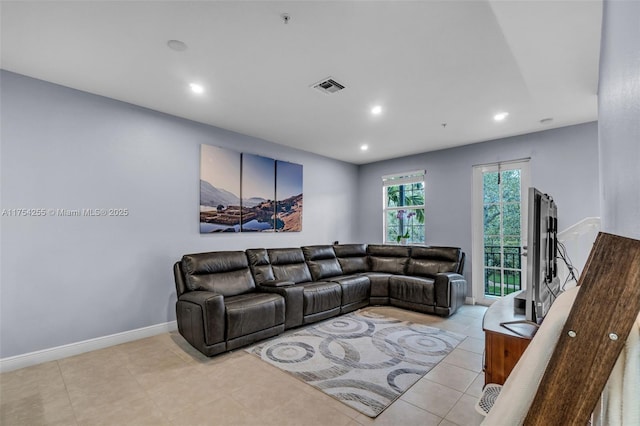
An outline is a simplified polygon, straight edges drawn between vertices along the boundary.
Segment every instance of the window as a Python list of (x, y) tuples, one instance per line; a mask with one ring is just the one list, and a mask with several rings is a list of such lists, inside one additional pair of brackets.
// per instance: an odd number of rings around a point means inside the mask
[(384, 243), (420, 244), (425, 242), (425, 189), (424, 180), (425, 170), (392, 175), (383, 176)]
[(472, 258), (482, 260), (473, 262), (474, 297), (481, 303), (489, 303), (491, 298), (500, 297), (521, 290), (523, 286), (523, 279), (526, 275), (525, 264), (522, 260), (522, 247), (525, 243), (526, 209), (526, 189), (529, 185), (529, 166), (528, 159), (502, 163), (474, 166), (473, 172), (474, 180)]

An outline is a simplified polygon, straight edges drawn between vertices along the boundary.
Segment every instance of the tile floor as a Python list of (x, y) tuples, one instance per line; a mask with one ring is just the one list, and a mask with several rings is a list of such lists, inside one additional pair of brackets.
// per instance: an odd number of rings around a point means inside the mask
[(465, 305), (449, 319), (388, 307), (370, 307), (366, 309), (404, 320), (422, 323), (466, 335), (466, 339), (438, 365), (375, 419), (367, 417), (242, 350), (207, 358), (188, 345), (177, 332), (165, 334), (11, 372), (0, 374), (1, 425), (308, 425), (354, 426), (367, 425), (477, 425), (484, 419), (473, 410), (476, 398), (480, 394), (484, 379), (481, 370), (484, 343), (481, 325), (485, 307)]

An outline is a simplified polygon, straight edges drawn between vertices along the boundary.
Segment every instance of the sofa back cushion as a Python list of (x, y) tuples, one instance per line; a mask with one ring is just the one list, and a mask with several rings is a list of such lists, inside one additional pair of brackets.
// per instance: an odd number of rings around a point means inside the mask
[(352, 274), (366, 272), (369, 270), (369, 266), (367, 252), (367, 248), (366, 244), (341, 244), (333, 247), (339, 263), (344, 274)]
[(253, 276), (256, 284), (263, 284), (264, 282), (274, 280), (275, 278), (269, 258), (267, 250), (263, 248), (259, 249), (250, 249), (246, 250), (246, 253)]
[(241, 251), (223, 251), (184, 255), (181, 262), (182, 270), (184, 274), (186, 287), (191, 291), (209, 291), (226, 296), (232, 296), (246, 293), (255, 290), (255, 283), (251, 274), (245, 253)]
[(410, 248), (406, 246), (378, 245), (368, 245), (367, 250), (369, 255), (370, 265), (370, 270), (373, 272), (378, 272), (396, 274), (404, 274), (409, 258), (410, 252)]
[(301, 248), (283, 248), (281, 249), (268, 249), (267, 251), (275, 279), (291, 281), (295, 283), (307, 282), (312, 281), (311, 275), (308, 267), (305, 262), (304, 255)]
[(314, 246), (306, 246), (302, 248), (304, 256), (314, 281), (320, 281), (326, 278), (342, 275), (343, 273), (335, 253), (333, 247), (329, 245), (318, 245)]
[(407, 271), (407, 275), (422, 276), (432, 278), (437, 274), (443, 272), (453, 272), (462, 273), (463, 260), (462, 249), (453, 247), (411, 247), (411, 257), (408, 264)]

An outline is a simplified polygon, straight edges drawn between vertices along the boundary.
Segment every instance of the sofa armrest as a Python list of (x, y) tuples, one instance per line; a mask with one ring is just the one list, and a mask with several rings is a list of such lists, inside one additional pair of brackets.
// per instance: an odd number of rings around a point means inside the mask
[(436, 313), (447, 316), (453, 314), (459, 307), (463, 305), (466, 297), (467, 283), (464, 277), (459, 274), (450, 272), (436, 274), (434, 282), (436, 305)]
[(295, 284), (293, 281), (287, 280), (268, 280), (261, 283), (260, 282), (260, 286), (269, 287), (282, 287), (291, 286)]
[(303, 294), (304, 288), (291, 281), (281, 280), (274, 280), (272, 285), (265, 285), (267, 282), (257, 285), (256, 289), (261, 292), (265, 292), (278, 294), (284, 297), (285, 301), (285, 329), (287, 329), (301, 325), (303, 321), (303, 308), (304, 310)]
[(198, 348), (201, 344), (212, 345), (224, 342), (225, 330), (225, 312), (224, 297), (217, 293), (206, 291), (191, 291), (183, 294), (179, 296), (176, 306), (177, 323), (181, 334), (191, 343)]

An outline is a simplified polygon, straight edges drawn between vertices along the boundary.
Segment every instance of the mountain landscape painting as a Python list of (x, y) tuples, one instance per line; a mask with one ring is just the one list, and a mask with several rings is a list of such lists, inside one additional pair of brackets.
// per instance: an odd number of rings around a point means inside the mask
[(276, 161), (273, 159), (252, 154), (242, 153), (242, 166), (241, 189), (242, 198), (241, 203), (241, 232), (273, 232), (275, 228), (275, 165)]
[(276, 161), (276, 230), (279, 232), (300, 232), (302, 228), (303, 194), (303, 165), (282, 161)]
[(200, 219), (199, 223), (200, 233), (241, 232), (298, 232), (302, 230), (302, 169), (302, 165), (203, 144), (201, 148), (200, 169)]
[(241, 154), (235, 151), (203, 144), (201, 148), (200, 169), (200, 233), (225, 232), (239, 232), (241, 228), (240, 174), (241, 170)]

